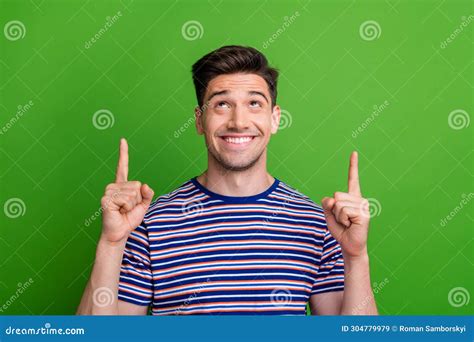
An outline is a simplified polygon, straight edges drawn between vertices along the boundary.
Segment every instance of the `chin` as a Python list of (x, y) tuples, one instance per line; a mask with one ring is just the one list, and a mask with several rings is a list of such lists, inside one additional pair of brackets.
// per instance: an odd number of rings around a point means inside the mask
[(244, 164), (232, 164), (234, 165), (226, 164), (221, 164), (226, 170), (238, 172), (245, 171), (251, 168), (255, 163), (248, 163)]
[(231, 171), (245, 171), (253, 167), (257, 162), (260, 158), (261, 154), (255, 158), (245, 158), (245, 160), (240, 160), (238, 161), (233, 158), (230, 156), (225, 157), (219, 156), (214, 156), (218, 163), (225, 169)]

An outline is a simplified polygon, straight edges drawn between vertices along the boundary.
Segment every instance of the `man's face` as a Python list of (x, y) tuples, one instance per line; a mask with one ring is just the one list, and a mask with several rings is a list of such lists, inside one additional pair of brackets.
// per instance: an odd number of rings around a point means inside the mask
[(227, 170), (238, 171), (243, 171), (253, 166), (265, 152), (271, 135), (277, 132), (280, 118), (280, 110), (279, 106), (272, 107), (268, 85), (262, 77), (255, 74), (236, 73), (238, 74), (221, 75), (214, 78), (208, 84), (204, 98), (204, 112), (196, 107), (196, 126), (199, 134), (204, 134), (207, 147), (212, 157)]

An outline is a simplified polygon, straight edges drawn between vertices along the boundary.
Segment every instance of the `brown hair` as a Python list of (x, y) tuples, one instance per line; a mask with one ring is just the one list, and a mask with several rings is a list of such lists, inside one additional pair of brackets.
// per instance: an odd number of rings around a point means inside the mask
[(206, 89), (209, 82), (214, 78), (222, 74), (245, 73), (250, 73), (259, 75), (265, 80), (268, 86), (272, 102), (272, 106), (276, 104), (278, 71), (277, 69), (269, 66), (266, 57), (260, 52), (256, 48), (233, 45), (224, 46), (207, 54), (194, 63), (192, 67), (192, 72), (194, 85), (199, 106), (202, 108)]

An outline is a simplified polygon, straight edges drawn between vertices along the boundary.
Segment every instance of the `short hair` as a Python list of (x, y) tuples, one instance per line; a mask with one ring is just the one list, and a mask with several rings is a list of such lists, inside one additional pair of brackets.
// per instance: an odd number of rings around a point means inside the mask
[(192, 67), (192, 74), (198, 103), (200, 108), (202, 108), (206, 89), (210, 81), (214, 78), (220, 75), (238, 73), (247, 73), (259, 75), (265, 80), (268, 86), (272, 102), (272, 106), (276, 104), (277, 92), (277, 81), (279, 73), (277, 69), (269, 66), (267, 59), (262, 53), (254, 48), (235, 45), (230, 45), (221, 47), (207, 54), (194, 63)]

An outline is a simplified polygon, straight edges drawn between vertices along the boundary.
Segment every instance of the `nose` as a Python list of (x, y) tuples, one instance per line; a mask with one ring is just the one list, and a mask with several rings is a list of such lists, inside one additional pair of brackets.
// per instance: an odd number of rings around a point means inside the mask
[(244, 130), (249, 128), (249, 124), (247, 116), (247, 114), (243, 108), (239, 106), (235, 106), (232, 111), (231, 116), (228, 122), (227, 127), (228, 129), (232, 129), (237, 131)]

